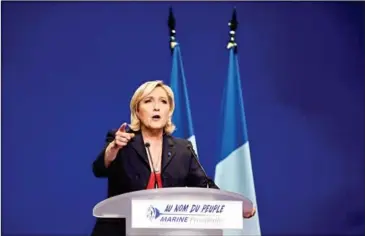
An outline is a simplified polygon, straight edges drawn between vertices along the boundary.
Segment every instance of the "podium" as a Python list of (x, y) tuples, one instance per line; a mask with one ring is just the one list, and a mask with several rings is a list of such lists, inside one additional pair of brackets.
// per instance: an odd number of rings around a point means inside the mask
[(223, 229), (242, 229), (243, 225), (243, 212), (251, 212), (253, 208), (252, 202), (242, 195), (217, 189), (205, 188), (176, 187), (174, 188), (166, 188), (143, 190), (123, 194), (109, 198), (98, 203), (93, 210), (93, 216), (99, 218), (126, 218), (126, 235), (131, 236), (153, 235), (168, 236), (179, 235), (183, 236), (188, 235), (200, 236), (207, 235), (223, 235)]

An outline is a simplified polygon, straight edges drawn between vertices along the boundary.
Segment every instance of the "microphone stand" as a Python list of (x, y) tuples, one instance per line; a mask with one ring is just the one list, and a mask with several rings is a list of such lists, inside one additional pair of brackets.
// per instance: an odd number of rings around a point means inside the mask
[(149, 159), (151, 162), (152, 169), (154, 176), (154, 183), (155, 189), (159, 188), (158, 186), (156, 173), (153, 162), (150, 150), (150, 143), (146, 142), (145, 145), (145, 146), (147, 149)]
[(188, 145), (188, 149), (190, 150), (193, 155), (195, 161), (198, 165), (199, 167), (202, 171), (206, 180), (207, 188), (210, 188), (211, 181), (209, 177), (207, 175), (204, 169), (200, 163), (198, 159), (197, 155), (194, 150), (192, 146), (190, 145)]

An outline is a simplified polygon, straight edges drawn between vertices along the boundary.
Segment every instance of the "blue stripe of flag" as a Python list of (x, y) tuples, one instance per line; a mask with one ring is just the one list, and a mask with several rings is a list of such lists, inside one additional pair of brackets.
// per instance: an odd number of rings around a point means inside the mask
[(176, 137), (185, 138), (190, 138), (194, 134), (192, 118), (186, 80), (184, 70), (182, 57), (179, 44), (177, 44), (174, 49), (173, 53), (172, 64), (171, 78), (170, 85), (174, 93), (175, 99), (175, 110), (172, 119), (177, 128), (174, 134)]
[(238, 62), (237, 56), (234, 51), (234, 49), (230, 49), (229, 54), (229, 61), (228, 76), (224, 91), (224, 93), (222, 102), (221, 119), (223, 123), (221, 127), (221, 143), (220, 141), (221, 148), (219, 158), (220, 156), (219, 162), (225, 158), (233, 151), (244, 144), (248, 141), (247, 128), (244, 109), (243, 97), (241, 87), (241, 83)]

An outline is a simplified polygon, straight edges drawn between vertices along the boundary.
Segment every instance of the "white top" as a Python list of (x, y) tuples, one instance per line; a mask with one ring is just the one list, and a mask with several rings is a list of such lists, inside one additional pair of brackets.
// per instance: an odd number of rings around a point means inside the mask
[(126, 193), (103, 200), (96, 205), (93, 210), (93, 216), (99, 218), (129, 218), (131, 215), (131, 199), (147, 200), (149, 199), (164, 200), (201, 200), (242, 201), (244, 210), (247, 211), (252, 211), (253, 205), (251, 201), (245, 197), (239, 194), (222, 190), (210, 188), (177, 187), (175, 188), (164, 188), (143, 190)]

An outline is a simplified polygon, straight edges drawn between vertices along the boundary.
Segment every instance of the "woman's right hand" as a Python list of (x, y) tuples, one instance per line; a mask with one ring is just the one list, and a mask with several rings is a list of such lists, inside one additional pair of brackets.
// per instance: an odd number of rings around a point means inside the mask
[(115, 138), (113, 142), (114, 148), (118, 149), (118, 150), (127, 145), (130, 140), (130, 139), (134, 137), (134, 133), (128, 133), (126, 132), (126, 128), (127, 124), (125, 123), (123, 123), (115, 134)]
[(105, 166), (108, 167), (115, 159), (119, 150), (128, 144), (129, 141), (134, 137), (134, 133), (128, 133), (126, 132), (126, 128), (127, 124), (123, 123), (115, 134), (115, 136), (114, 140), (110, 143), (106, 149), (105, 154)]

